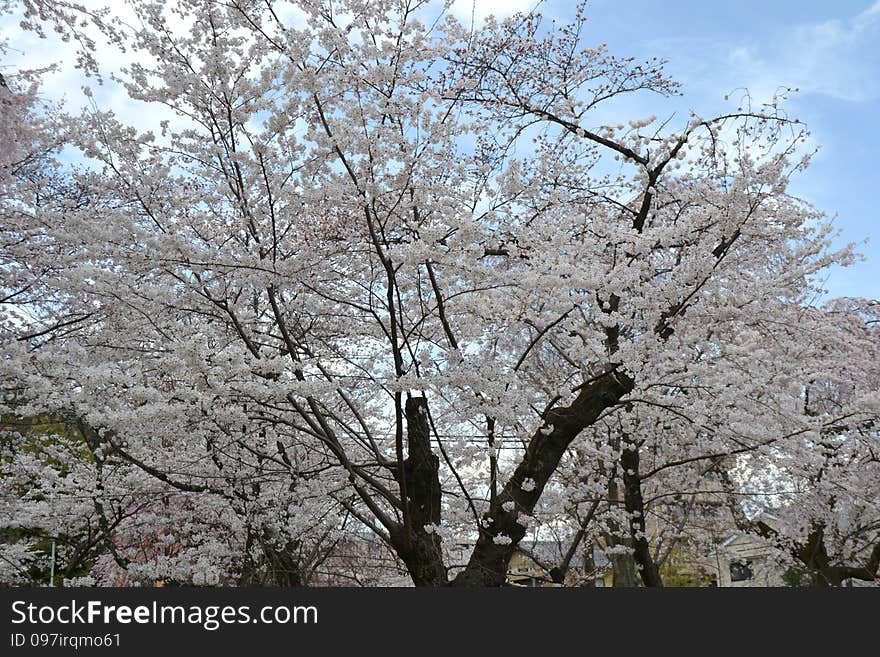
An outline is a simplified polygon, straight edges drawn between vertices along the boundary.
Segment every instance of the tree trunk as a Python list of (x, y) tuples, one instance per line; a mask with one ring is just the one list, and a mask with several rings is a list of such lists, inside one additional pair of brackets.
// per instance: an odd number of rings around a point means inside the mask
[[(612, 586), (616, 588), (632, 588), (637, 586), (635, 562), (631, 552), (623, 554), (613, 551), (609, 556), (612, 568)], [(632, 549), (631, 541), (619, 525), (613, 515), (608, 522), (610, 531), (603, 535), (608, 548), (615, 548), (622, 545)], [(611, 503), (616, 505), (619, 501), (619, 492), (615, 473), (613, 472), (608, 481), (608, 498)]]
[(796, 547), (794, 552), (795, 556), (801, 560), (810, 571), (811, 586), (820, 588), (833, 587), (839, 587), (843, 581), (840, 575), (830, 562), (824, 540), (824, 526), (820, 523), (816, 523), (812, 527), (805, 543)]
[(632, 539), (634, 560), (638, 565), (640, 574), (645, 587), (662, 587), (663, 583), (656, 563), (651, 553), (646, 531), (646, 516), (639, 472), (640, 462), (639, 449), (637, 444), (625, 438), (620, 458), (624, 488), (624, 504), (629, 517), (630, 534)]
[(460, 586), (500, 586), (505, 583), (509, 561), (526, 531), (525, 525), (519, 522), (520, 515), (530, 515), (550, 478), (556, 470), (565, 451), (583, 429), (595, 422), (603, 411), (616, 404), (635, 387), (633, 380), (621, 373), (612, 370), (581, 386), (579, 393), (570, 406), (551, 409), (544, 414), (544, 424), (533, 434), (522, 460), (483, 517), (478, 539), (467, 565), (456, 577), (452, 584)]
[(447, 584), (447, 571), (443, 561), (440, 539), (433, 529), (441, 522), (441, 491), (439, 479), (439, 458), (431, 451), (427, 399), (423, 397), (411, 397), (406, 400), (407, 440), (408, 456), (403, 463), (403, 481), (400, 487), (404, 506), (404, 523), (393, 530), (390, 537), (398, 556), (404, 561), (415, 586), (438, 586)]
[[(608, 520), (608, 527), (609, 531), (604, 533), (605, 544), (612, 550), (608, 557), (611, 562), (611, 585), (615, 588), (633, 588), (637, 586), (636, 579), (636, 564), (631, 552), (624, 554), (617, 553), (613, 548), (623, 545), (631, 549), (633, 544), (628, 535), (618, 523), (616, 518), (612, 515)], [(616, 468), (608, 479), (608, 502), (615, 506), (620, 500), (620, 492), (617, 487)]]

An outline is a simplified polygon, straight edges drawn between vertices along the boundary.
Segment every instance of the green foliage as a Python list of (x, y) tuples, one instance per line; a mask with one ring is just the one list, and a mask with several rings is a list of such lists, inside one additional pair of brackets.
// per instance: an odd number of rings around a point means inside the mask
[(811, 587), (813, 578), (811, 571), (808, 568), (801, 566), (793, 565), (786, 570), (782, 577), (786, 587)]
[(708, 571), (697, 553), (693, 552), (686, 547), (679, 546), (673, 549), (660, 568), (660, 573), (665, 587), (707, 587), (717, 585), (716, 576)]
[[(74, 424), (57, 415), (44, 414), (30, 417), (24, 417), (8, 415), (0, 416), (0, 436), (5, 452), (4, 460), (8, 463), (12, 462), (16, 453), (30, 453), (42, 458), (46, 465), (56, 470), (62, 478), (69, 473), (71, 460), (58, 458), (50, 448), (62, 446), (70, 459), (92, 462), (94, 457), (80, 429)], [(28, 542), (33, 558), (27, 569), (28, 580), (34, 585), (46, 585), (51, 576), (52, 542), (55, 541), (55, 585), (59, 585), (64, 576), (73, 577), (87, 575), (93, 563), (84, 561), (81, 566), (68, 573), (63, 572), (67, 553), (74, 551), (79, 540), (77, 536), (58, 535), (53, 537), (39, 527), (15, 526), (0, 527), (0, 543)], [(23, 496), (37, 488), (36, 482), (23, 482), (11, 488), (16, 495)], [(32, 495), (32, 500), (39, 501), (42, 495)]]

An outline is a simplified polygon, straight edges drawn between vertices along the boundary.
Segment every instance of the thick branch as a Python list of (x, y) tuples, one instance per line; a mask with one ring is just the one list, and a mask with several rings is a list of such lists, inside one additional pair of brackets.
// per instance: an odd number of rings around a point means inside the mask
[(614, 368), (583, 385), (574, 401), (567, 407), (553, 408), (544, 414), (545, 424), (534, 433), (520, 463), (484, 516), (479, 537), (467, 566), (455, 577), (454, 584), (468, 586), (502, 585), (505, 580), (509, 561), (525, 533), (525, 525), (519, 522), (520, 515), (530, 515), (550, 478), (556, 470), (564, 453), (582, 430), (595, 422), (605, 410), (615, 405), (634, 388), (634, 381)]

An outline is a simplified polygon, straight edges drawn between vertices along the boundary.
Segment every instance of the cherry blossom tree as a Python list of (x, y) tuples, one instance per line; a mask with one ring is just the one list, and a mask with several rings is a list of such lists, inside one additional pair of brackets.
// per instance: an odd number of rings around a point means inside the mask
[[(837, 299), (807, 314), (813, 339), (802, 341), (806, 366), (801, 369), (801, 429), (794, 444), (753, 453), (743, 467), (749, 477), (739, 476), (739, 486), (732, 486), (728, 477), (728, 492), (778, 489), (772, 505), (764, 503), (763, 514), (735, 514), (739, 527), (763, 537), (783, 549), (816, 586), (840, 586), (844, 581), (877, 582), (880, 565), (880, 514), (878, 510), (878, 419), (878, 345), (878, 303), (863, 299)], [(759, 481), (774, 472), (770, 486)]]
[[(680, 93), (659, 62), (622, 59), (582, 41), (583, 7), (569, 26), (549, 26), (534, 12), (467, 30), (441, 5), (411, 0), (288, 4), (181, 0), (133, 4), (137, 20), (125, 25), (99, 17), (111, 43), (137, 55), (111, 81), (152, 114), (129, 126), (96, 99), (79, 115), (52, 110), (52, 127), (80, 157), (75, 167), (45, 161), (51, 176), (3, 187), (4, 275), (3, 357), (4, 415), (59, 414), (77, 423), (91, 448), (87, 470), (112, 462), (118, 490), (154, 492), (178, 502), (144, 504), (103, 535), (104, 567), (156, 577), (154, 546), (140, 550), (184, 516), (197, 514), (207, 526), (188, 526), (162, 557), (174, 578), (209, 583), (243, 570), (256, 543), (278, 572), (294, 572), (354, 522), (402, 562), (414, 585), (500, 585), (523, 539), (574, 512), (576, 546), (589, 531), (618, 537), (648, 586), (662, 584), (645, 530), (650, 496), (691, 490), (707, 466), (748, 453), (773, 460), (801, 482), (823, 470), (803, 423), (843, 432), (837, 423), (858, 417), (861, 445), (876, 447), (865, 408), (814, 412), (813, 386), (876, 342), (875, 332), (817, 373), (810, 360), (823, 345), (834, 354), (838, 331), (807, 332), (798, 322), (813, 311), (817, 274), (854, 256), (830, 248), (831, 225), (818, 211), (786, 191), (790, 177), (808, 165), (805, 127), (784, 113), (781, 97), (758, 107), (748, 100), (719, 117), (644, 118), (607, 126), (598, 117), (624, 95)], [(855, 491), (868, 471), (861, 456), (838, 466)], [(877, 386), (861, 378), (859, 405)], [(204, 552), (192, 549), (195, 535), (208, 535)]]
[[(837, 586), (844, 579), (876, 580), (877, 510), (870, 502), (876, 476), (877, 401), (875, 302), (840, 299), (816, 309), (792, 304), (788, 317), (780, 315), (773, 324), (757, 324), (765, 339), (760, 350), (753, 338), (743, 343), (742, 327), (716, 344), (712, 354), (689, 366), (687, 386), (669, 386), (647, 404), (635, 402), (606, 433), (626, 437), (628, 448), (615, 444), (609, 460), (620, 474), (623, 493), (620, 497), (636, 562), (645, 585), (662, 585), (658, 567), (680, 541), (703, 546), (703, 555), (735, 529), (755, 533), (819, 572), (808, 536), (826, 525), (847, 527), (850, 555), (838, 549), (839, 576), (816, 573)], [(728, 385), (709, 383), (719, 373)], [(831, 471), (848, 479), (829, 481)]]

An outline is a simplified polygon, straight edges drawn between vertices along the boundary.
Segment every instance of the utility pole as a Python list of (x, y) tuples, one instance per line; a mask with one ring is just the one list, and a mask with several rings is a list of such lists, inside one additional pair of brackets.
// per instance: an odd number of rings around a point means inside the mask
[(56, 543), (53, 538), (51, 545), (51, 555), (50, 576), (48, 586), (53, 588), (54, 584), (55, 564), (55, 553)]

